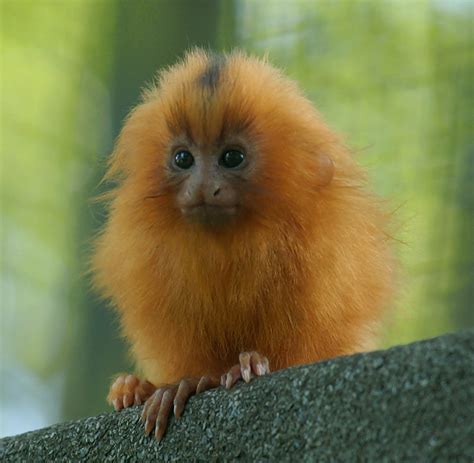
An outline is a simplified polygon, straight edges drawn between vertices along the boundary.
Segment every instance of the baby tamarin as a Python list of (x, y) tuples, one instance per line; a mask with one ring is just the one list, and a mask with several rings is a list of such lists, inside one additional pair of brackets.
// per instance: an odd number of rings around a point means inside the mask
[(93, 265), (96, 286), (118, 309), (123, 330), (144, 379), (124, 374), (113, 383), (108, 399), (118, 409), (147, 401), (142, 414), (147, 434), (154, 428), (158, 440), (163, 435), (172, 406), (178, 417), (190, 395), (221, 384), (231, 387), (240, 377), (248, 382), (252, 376), (279, 369), (367, 349), (372, 345), (374, 328), (390, 298), (392, 283), (392, 261), (385, 229), (387, 218), (375, 197), (363, 189), (364, 174), (345, 147), (294, 84), (266, 62), (237, 52), (221, 57), (197, 49), (187, 54), (183, 61), (161, 73), (157, 85), (145, 91), (142, 102), (130, 114), (119, 137), (106, 177), (119, 183), (111, 193), (110, 216), (97, 242)]

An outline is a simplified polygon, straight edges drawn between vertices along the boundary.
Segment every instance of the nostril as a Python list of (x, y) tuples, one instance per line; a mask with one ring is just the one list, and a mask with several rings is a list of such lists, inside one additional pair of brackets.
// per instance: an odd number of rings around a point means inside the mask
[(213, 196), (217, 196), (219, 194), (220, 190), (220, 188), (217, 188), (214, 193)]

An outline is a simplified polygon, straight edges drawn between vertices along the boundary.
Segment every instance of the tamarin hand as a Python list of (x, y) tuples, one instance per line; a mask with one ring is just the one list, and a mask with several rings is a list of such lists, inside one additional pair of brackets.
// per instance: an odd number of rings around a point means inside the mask
[(156, 389), (156, 387), (148, 381), (143, 381), (134, 375), (126, 374), (120, 374), (111, 385), (107, 398), (107, 402), (113, 406), (116, 411), (136, 405), (142, 405), (153, 393)]
[(229, 389), (241, 378), (247, 383), (255, 376), (262, 376), (270, 372), (268, 359), (254, 351), (244, 352), (239, 355), (239, 363), (235, 365), (226, 373), (222, 375), (220, 380), (209, 376), (204, 376), (200, 378), (186, 378), (174, 385), (164, 385), (157, 388), (147, 381), (142, 381), (135, 376), (126, 374), (118, 376), (111, 386), (108, 397), (108, 402), (112, 404), (117, 411), (135, 405), (140, 405), (146, 400), (140, 419), (145, 423), (145, 432), (148, 436), (155, 427), (155, 436), (157, 440), (161, 440), (167, 428), (169, 416), (173, 407), (175, 418), (181, 418), (187, 400), (192, 396), (221, 385)]

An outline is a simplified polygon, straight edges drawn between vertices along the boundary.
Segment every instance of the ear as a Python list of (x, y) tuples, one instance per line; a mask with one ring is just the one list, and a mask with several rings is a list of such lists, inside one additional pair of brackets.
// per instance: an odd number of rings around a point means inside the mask
[(317, 164), (316, 168), (317, 178), (317, 186), (323, 187), (328, 185), (331, 181), (334, 175), (335, 168), (334, 164), (332, 160), (328, 155), (324, 154), (319, 154), (317, 158)]
[(107, 170), (105, 175), (104, 180), (114, 180), (125, 177), (129, 174), (132, 162), (131, 155), (133, 152), (133, 140), (137, 140), (137, 132), (140, 126), (138, 119), (138, 112), (140, 105), (128, 115), (120, 132), (116, 140), (113, 151), (108, 160)]
[[(153, 151), (152, 146), (152, 138), (155, 133), (156, 119), (153, 103), (148, 102), (140, 104), (133, 109), (127, 117), (125, 122), (118, 137), (112, 154), (109, 159), (107, 172), (105, 178), (106, 180), (119, 178), (128, 176), (132, 171), (136, 171), (141, 158), (145, 157)], [(139, 157), (138, 153), (142, 154)]]

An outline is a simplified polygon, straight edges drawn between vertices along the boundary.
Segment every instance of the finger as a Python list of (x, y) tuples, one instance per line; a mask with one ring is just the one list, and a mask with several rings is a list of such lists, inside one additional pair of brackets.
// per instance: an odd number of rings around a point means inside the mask
[(270, 369), (269, 362), (268, 358), (264, 356), (262, 356), (262, 358), (266, 374), (268, 374), (270, 373)]
[[(158, 394), (159, 389), (154, 386), (153, 387), (154, 390), (150, 392), (149, 396), (145, 398), (145, 404), (141, 414), (141, 421), (145, 421), (147, 416), (148, 410), (150, 407), (153, 401), (153, 396), (157, 394)], [(164, 392), (165, 387), (161, 387), (160, 389), (163, 389), (160, 394), (162, 395)], [(147, 380), (146, 383), (150, 384), (151, 385)]]
[(123, 407), (123, 402), (120, 398), (116, 398), (114, 399), (112, 405), (113, 403), (114, 408), (116, 411), (120, 411)]
[(207, 376), (203, 376), (199, 381), (199, 382), (196, 389), (196, 394), (198, 394), (205, 391), (216, 387), (220, 384), (222, 384), (222, 380), (221, 378), (221, 382), (215, 378)]
[(241, 376), (240, 364), (237, 364), (232, 367), (226, 375), (225, 384), (226, 389), (230, 389), (238, 380)]
[(121, 375), (116, 378), (111, 387), (111, 390), (120, 390), (122, 389), (125, 382), (125, 378), (129, 375), (124, 374), (126, 375)]
[(249, 352), (244, 352), (239, 355), (240, 368), (241, 370), (241, 375), (245, 382), (247, 383), (250, 381), (251, 377), (251, 371), (250, 358), (251, 356)]
[(157, 388), (148, 381), (141, 381), (135, 391), (135, 405), (140, 405), (144, 402), (153, 394), (156, 389)]
[(261, 376), (264, 375), (266, 370), (261, 357), (259, 353), (257, 352), (252, 352), (251, 355), (250, 363), (251, 363), (252, 370), (257, 376)]
[(153, 396), (149, 396), (151, 397), (149, 399), (145, 401), (145, 404), (142, 410), (142, 412), (140, 416), (140, 418), (142, 422), (145, 421), (146, 417), (148, 413), (148, 409), (149, 409), (153, 400)]
[(134, 396), (134, 405), (142, 405), (142, 398), (138, 390), (136, 390)]
[(107, 402), (112, 405), (113, 405), (116, 410), (120, 410), (123, 406), (120, 399), (125, 380), (125, 376), (120, 374), (115, 380), (110, 387), (109, 392), (107, 398)]
[(156, 391), (154, 395), (150, 397), (146, 404), (142, 415), (145, 420), (145, 434), (148, 436), (155, 425), (164, 393), (165, 393), (166, 388), (161, 388)]
[(182, 414), (183, 410), (187, 400), (196, 390), (197, 380), (193, 379), (183, 379), (180, 383), (174, 399), (174, 414), (178, 419)]
[(125, 408), (129, 407), (134, 404), (135, 394), (136, 389), (139, 384), (139, 380), (136, 376), (132, 375), (127, 375), (124, 382), (123, 399), (123, 405)]
[(164, 433), (167, 427), (169, 415), (173, 404), (173, 400), (175, 396), (176, 390), (175, 388), (173, 389), (168, 389), (163, 395), (160, 408), (158, 414), (156, 421), (155, 436), (158, 442), (162, 439)]

